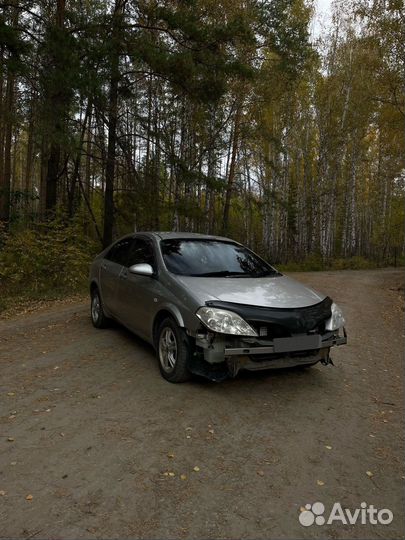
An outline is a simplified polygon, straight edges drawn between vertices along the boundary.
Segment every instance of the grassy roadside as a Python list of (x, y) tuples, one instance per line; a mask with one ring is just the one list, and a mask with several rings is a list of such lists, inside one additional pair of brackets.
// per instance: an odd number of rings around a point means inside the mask
[(66, 299), (84, 297), (88, 289), (88, 279), (90, 264), (95, 255), (100, 248), (92, 241), (83, 234), (79, 225), (73, 224), (67, 226), (62, 222), (56, 220), (52, 222), (36, 224), (35, 228), (0, 234), (0, 318), (38, 307), (47, 302), (65, 301)]
[(291, 272), (331, 271), (348, 270), (365, 270), (392, 267), (401, 267), (405, 265), (405, 261), (404, 257), (398, 258), (395, 262), (394, 260), (389, 263), (380, 264), (375, 261), (358, 256), (347, 258), (340, 258), (330, 259), (326, 261), (318, 256), (310, 256), (303, 261), (295, 262), (290, 262), (285, 264), (275, 265), (280, 271)]
[(4, 294), (0, 286), (0, 320), (8, 319), (20, 315), (38, 311), (57, 304), (63, 305), (77, 302), (84, 301), (88, 298), (88, 285), (87, 282), (81, 286), (74, 289), (66, 289), (39, 291), (33, 291), (27, 290), (22, 293), (19, 292)]

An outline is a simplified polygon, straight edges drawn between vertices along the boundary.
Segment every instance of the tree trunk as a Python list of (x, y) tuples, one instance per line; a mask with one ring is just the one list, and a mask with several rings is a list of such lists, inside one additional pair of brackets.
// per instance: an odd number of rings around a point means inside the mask
[(239, 141), (240, 127), (242, 108), (242, 102), (240, 102), (237, 107), (235, 114), (232, 144), (232, 150), (228, 176), (224, 207), (223, 213), (222, 232), (225, 236), (228, 232), (229, 224), (229, 216), (232, 193), (236, 174), (236, 165)]
[(106, 162), (104, 205), (104, 215), (103, 244), (105, 248), (111, 243), (113, 238), (114, 216), (114, 189), (115, 167), (117, 136), (118, 96), (118, 90), (120, 77), (119, 66), (119, 23), (122, 16), (126, 0), (116, 0), (113, 15), (113, 28), (111, 44), (112, 50), (112, 56), (110, 86), (109, 95), (108, 120), (108, 142)]
[[(2, 44), (0, 46), (0, 191), (2, 186), (4, 171), (4, 151), (5, 129), (5, 113), (6, 109), (4, 101), (5, 101), (5, 90), (6, 82), (5, 71), (5, 67), (4, 48)], [(0, 200), (0, 206), (3, 204)], [(1, 196), (1, 190), (0, 192), (0, 198)]]
[[(55, 91), (49, 97), (46, 110), (51, 112), (53, 117), (52, 136), (52, 140), (47, 165), (47, 169), (45, 183), (46, 187), (45, 204), (46, 213), (50, 216), (52, 216), (56, 207), (57, 199), (57, 190), (59, 175), (61, 155), (61, 147), (59, 137), (62, 130), (62, 112), (65, 106), (64, 99), (59, 90)], [(64, 27), (65, 11), (65, 4), (66, 0), (57, 0), (56, 7), (55, 21), (56, 27), (62, 31)], [(61, 60), (57, 55), (54, 62), (58, 64)], [(60, 69), (61, 65), (53, 66)]]
[(88, 119), (90, 116), (92, 108), (92, 101), (88, 100), (84, 116), (82, 123), (82, 128), (76, 156), (70, 182), (68, 180), (68, 199), (67, 203), (68, 209), (68, 213), (69, 217), (73, 217), (75, 213), (77, 205), (76, 189), (80, 173), (81, 160), (83, 148), (84, 140), (88, 126)]
[(6, 228), (8, 227), (10, 218), (10, 198), (11, 176), (11, 158), (12, 136), (12, 131), (13, 127), (12, 123), (11, 112), (13, 107), (15, 78), (13, 73), (9, 73), (7, 79), (6, 94), (5, 99), (6, 111), (4, 147), (4, 165), (3, 174), (0, 178), (0, 220)]
[(26, 215), (32, 212), (33, 190), (33, 182), (34, 160), (34, 153), (33, 149), (34, 145), (34, 126), (33, 97), (32, 99), (30, 109), (28, 127), (27, 125), (28, 133), (28, 137), (26, 153), (26, 157), (24, 177), (25, 206), (25, 211)]
[[(6, 229), (9, 225), (10, 215), (10, 195), (12, 171), (12, 166), (11, 151), (12, 145), (13, 123), (12, 115), (13, 113), (15, 88), (15, 74), (8, 68), (4, 104), (3, 119), (2, 139), (4, 136), (4, 153), (1, 160), (0, 183), (0, 221)], [(14, 28), (18, 22), (18, 11), (14, 7), (11, 16), (11, 24)], [(3, 151), (3, 145), (0, 150)]]

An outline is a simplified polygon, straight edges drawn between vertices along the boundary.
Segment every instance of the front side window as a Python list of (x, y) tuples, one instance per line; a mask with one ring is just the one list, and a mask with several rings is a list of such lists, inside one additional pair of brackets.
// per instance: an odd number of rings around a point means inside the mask
[(249, 250), (239, 245), (229, 242), (210, 240), (169, 239), (161, 241), (160, 245), (165, 265), (170, 272), (180, 275), (206, 277), (258, 277), (273, 276), (278, 274), (276, 270)]
[(152, 246), (151, 242), (141, 238), (134, 238), (130, 247), (128, 254), (128, 266), (144, 263), (150, 264), (153, 268), (155, 267), (154, 260), (153, 246)]
[(124, 238), (113, 245), (105, 257), (107, 259), (120, 265), (127, 266), (127, 260), (129, 248), (134, 239), (130, 238)]

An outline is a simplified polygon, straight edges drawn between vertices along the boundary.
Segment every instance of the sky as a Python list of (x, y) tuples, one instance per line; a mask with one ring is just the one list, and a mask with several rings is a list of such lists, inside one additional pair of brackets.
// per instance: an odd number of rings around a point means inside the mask
[(318, 0), (317, 3), (317, 8), (321, 11), (327, 11), (330, 9), (331, 1), (332, 0)]
[(316, 10), (315, 19), (312, 25), (311, 31), (313, 38), (317, 38), (322, 32), (322, 29), (328, 26), (330, 20), (331, 10), (331, 6), (332, 0), (316, 0)]

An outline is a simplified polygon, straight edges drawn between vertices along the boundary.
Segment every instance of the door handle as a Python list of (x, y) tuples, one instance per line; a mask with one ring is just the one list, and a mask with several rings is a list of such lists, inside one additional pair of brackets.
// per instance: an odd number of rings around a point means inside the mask
[(122, 279), (127, 279), (128, 275), (128, 273), (126, 272), (122, 273), (120, 275), (121, 280)]

